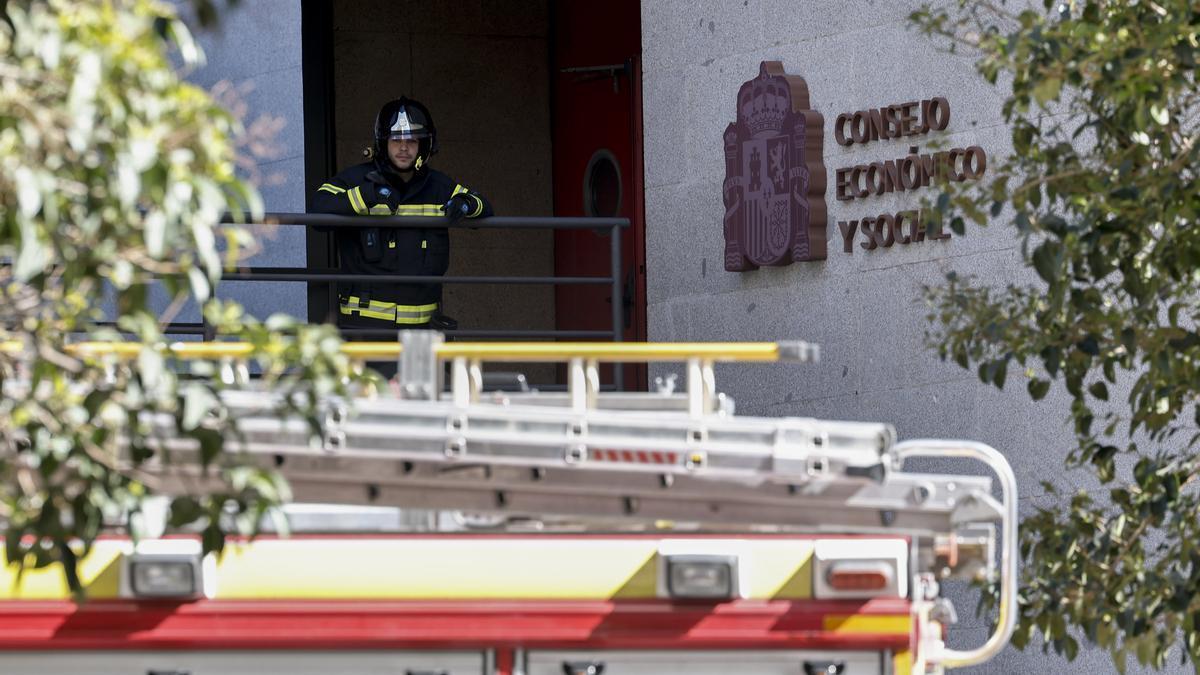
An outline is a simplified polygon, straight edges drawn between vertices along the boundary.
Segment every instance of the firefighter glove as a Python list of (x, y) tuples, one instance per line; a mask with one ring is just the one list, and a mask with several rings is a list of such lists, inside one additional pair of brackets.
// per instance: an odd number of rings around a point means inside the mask
[(466, 193), (461, 193), (453, 196), (447, 201), (443, 208), (446, 216), (451, 223), (455, 222), (477, 211), (479, 204), (478, 198)]

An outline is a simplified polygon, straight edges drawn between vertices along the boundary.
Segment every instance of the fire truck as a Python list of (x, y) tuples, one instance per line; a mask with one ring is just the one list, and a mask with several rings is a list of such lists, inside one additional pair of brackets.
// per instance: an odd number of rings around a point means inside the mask
[[(320, 444), (304, 421), (278, 416), (280, 394), (246, 384), (222, 393), (248, 458), (282, 472), (293, 488), (292, 535), (233, 540), (220, 557), (202, 555), (200, 541), (184, 532), (136, 541), (117, 535), (100, 540), (80, 567), (88, 601), (75, 603), (56, 570), (27, 571), (18, 583), (10, 566), (0, 582), (0, 673), (207, 675), (225, 674), (610, 675), (654, 673), (837, 674), (931, 673), (985, 662), (1005, 646), (1014, 627), (1017, 483), (1001, 453), (976, 441), (899, 440), (889, 424), (735, 415), (733, 402), (715, 389), (714, 364), (729, 361), (812, 361), (818, 348), (807, 343), (458, 343), (428, 331), (407, 331), (398, 343), (353, 343), (343, 346), (355, 358), (397, 358), (401, 366), (391, 395), (325, 400)], [(983, 644), (970, 650), (949, 649), (944, 640), (955, 611), (938, 589), (953, 578), (999, 583), (996, 626)], [(685, 384), (646, 392), (608, 392), (599, 385), (601, 363), (682, 362)], [(568, 382), (564, 391), (490, 389), (484, 363), (561, 362)], [(177, 460), (154, 469), (150, 487), (165, 496), (198, 490), (207, 478), (185, 458), (199, 450), (172, 436), (173, 421), (161, 419), (162, 440)], [(918, 458), (962, 458), (982, 463), (995, 477), (909, 471), (905, 463)], [(237, 357), (241, 344), (181, 343), (172, 348), (180, 357)]]

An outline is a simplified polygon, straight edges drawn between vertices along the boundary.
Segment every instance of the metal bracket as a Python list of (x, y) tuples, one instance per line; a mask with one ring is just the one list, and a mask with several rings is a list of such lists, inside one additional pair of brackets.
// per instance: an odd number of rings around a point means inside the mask
[(399, 332), (399, 340), (402, 346), (399, 361), (399, 381), (400, 397), (409, 400), (438, 400), (442, 388), (442, 369), (437, 354), (437, 349), (444, 341), (443, 334), (434, 331), (424, 330), (405, 330)]
[(600, 386), (597, 360), (593, 359), (572, 358), (568, 363), (568, 394), (570, 402), (570, 407), (573, 412), (582, 413), (595, 409)]
[(704, 417), (712, 410), (716, 396), (713, 360), (707, 359), (692, 358), (687, 360), (687, 391), (689, 416), (696, 418)]

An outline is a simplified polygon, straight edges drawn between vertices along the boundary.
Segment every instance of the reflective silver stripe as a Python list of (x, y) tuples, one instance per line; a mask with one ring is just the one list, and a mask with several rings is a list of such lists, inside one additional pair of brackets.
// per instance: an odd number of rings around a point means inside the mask
[(368, 209), (362, 197), (360, 187), (356, 186), (347, 193), (347, 195), (352, 207), (357, 214), (364, 215), (368, 213)]

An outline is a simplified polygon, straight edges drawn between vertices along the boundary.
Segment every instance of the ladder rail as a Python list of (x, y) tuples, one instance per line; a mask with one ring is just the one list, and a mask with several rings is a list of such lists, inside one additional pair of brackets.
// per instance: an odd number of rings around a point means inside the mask
[[(353, 415), (336, 406), (325, 424), (325, 444), (310, 445), (308, 426), (300, 419), (282, 419), (271, 412), (270, 395), (231, 392), (227, 403), (235, 410), (241, 449), (283, 473), (301, 498), (420, 508), (492, 510), (528, 516), (546, 514), (790, 526), (814, 529), (909, 533), (922, 536), (951, 535), (967, 523), (1000, 521), (1001, 510), (991, 497), (991, 478), (896, 472), (892, 428), (881, 424), (804, 419), (709, 416), (699, 428), (684, 413), (640, 414), (593, 410), (581, 415), (568, 409), (478, 404), (463, 410), (448, 401), (367, 400)], [(177, 438), (166, 446), (176, 460), (188, 459), (195, 443)], [(169, 439), (173, 420), (163, 415), (155, 423)]]
[[(974, 441), (917, 439), (898, 443), (890, 425), (787, 418), (734, 417), (716, 391), (713, 368), (717, 362), (811, 362), (819, 358), (818, 346), (803, 342), (745, 343), (445, 343), (439, 333), (401, 330), (399, 342), (347, 343), (341, 349), (351, 359), (397, 359), (400, 363), (399, 399), (327, 400), (323, 445), (311, 446), (307, 427), (297, 420), (278, 418), (279, 395), (251, 389), (222, 391), (231, 418), (214, 424), (234, 424), (254, 461), (276, 466), (302, 493), (337, 502), (468, 509), (640, 520), (663, 518), (706, 524), (799, 528), (817, 531), (909, 533), (920, 539), (977, 532), (981, 525), (997, 525), (1000, 548), (998, 621), (990, 636), (976, 649), (953, 650), (931, 637), (928, 661), (949, 668), (980, 664), (995, 656), (1010, 639), (1016, 625), (1017, 577), (1017, 484), (1011, 466), (998, 450)], [(625, 362), (683, 362), (687, 385), (684, 396), (655, 411), (652, 398), (640, 398), (638, 411), (600, 405), (599, 364)], [(568, 365), (568, 391), (552, 405), (537, 405), (537, 395), (482, 399), (482, 362), (561, 362)], [(915, 457), (967, 458), (982, 462), (996, 474), (1002, 496), (999, 504), (991, 495), (991, 478), (904, 472), (903, 462)], [(172, 343), (165, 351), (176, 359), (212, 359), (243, 366), (255, 350), (248, 343)], [(138, 467), (165, 492), (191, 490), (213, 476), (194, 463)], [(146, 347), (139, 343), (84, 343), (68, 345), (64, 350), (80, 358), (130, 359)], [(192, 454), (197, 449), (168, 433), (161, 436), (163, 448)], [(24, 342), (0, 342), (0, 355), (21, 358)], [(149, 421), (169, 432), (175, 421), (162, 415)], [(441, 385), (447, 362), (451, 381), (448, 396)]]

